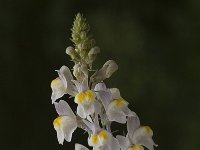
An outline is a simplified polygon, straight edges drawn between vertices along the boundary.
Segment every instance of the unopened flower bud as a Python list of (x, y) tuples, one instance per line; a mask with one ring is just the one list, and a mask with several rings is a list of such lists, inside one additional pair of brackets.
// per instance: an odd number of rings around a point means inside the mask
[(94, 60), (95, 60), (98, 53), (100, 53), (100, 48), (96, 46), (96, 47), (91, 48), (88, 54), (87, 63), (91, 65)]
[(106, 73), (105, 71), (106, 77), (107, 78), (109, 78), (114, 72), (118, 70), (118, 66), (115, 61), (111, 60), (107, 61), (103, 66), (103, 68), (106, 68)]
[(110, 77), (117, 69), (118, 71), (118, 65), (114, 62), (116, 61), (110, 60), (106, 62), (100, 70), (94, 73), (91, 77), (91, 81), (93, 82), (97, 82), (105, 80), (105, 79)]
[(74, 48), (70, 46), (66, 48), (66, 54), (71, 55), (75, 54), (74, 53)]
[(78, 54), (73, 47), (70, 46), (66, 48), (66, 54), (67, 54), (71, 57), (72, 61), (76, 61), (75, 62), (79, 61), (79, 59), (80, 59)]
[(96, 55), (96, 54), (100, 53), (100, 48), (97, 46), (96, 46), (92, 48), (91, 49), (88, 54), (88, 56)]
[(73, 69), (74, 69), (73, 73), (74, 75), (77, 79), (77, 80), (81, 82), (82, 80), (83, 82), (83, 78), (84, 80), (87, 76), (88, 78), (88, 69), (87, 64), (84, 64), (78, 63), (74, 65)]

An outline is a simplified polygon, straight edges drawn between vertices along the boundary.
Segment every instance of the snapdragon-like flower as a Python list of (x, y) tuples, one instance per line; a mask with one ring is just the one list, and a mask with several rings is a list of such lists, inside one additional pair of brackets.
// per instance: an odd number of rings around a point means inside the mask
[(51, 96), (52, 102), (53, 103), (58, 99), (62, 97), (64, 94), (68, 94), (72, 95), (76, 94), (74, 92), (75, 88), (74, 90), (75, 87), (71, 80), (73, 80), (73, 77), (71, 73), (69, 68), (67, 66), (63, 66), (59, 69), (61, 70), (56, 70), (59, 76), (60, 77), (58, 77), (51, 82), (52, 94)]
[(89, 115), (91, 115), (95, 113), (93, 112), (100, 113), (100, 105), (98, 101), (96, 99), (96, 95), (94, 91), (90, 89), (89, 88), (88, 84), (88, 80), (86, 77), (81, 83), (75, 80), (72, 81), (75, 83), (77, 90), (77, 94), (75, 96), (75, 103), (79, 104), (78, 105), (77, 109), (77, 113), (81, 118), (85, 118)]
[(126, 137), (118, 135), (117, 138), (120, 144), (121, 150), (142, 150), (144, 149), (143, 146), (149, 149), (150, 150), (154, 150), (154, 146), (157, 146), (154, 142), (152, 138), (153, 134), (153, 133), (152, 129), (148, 126), (140, 126), (140, 122), (138, 117), (129, 117), (127, 123), (127, 127), (128, 133)]
[(59, 103), (55, 102), (54, 104), (57, 112), (59, 115), (53, 122), (54, 127), (57, 133), (57, 137), (59, 144), (63, 144), (64, 140), (64, 139), (69, 142), (71, 141), (72, 135), (72, 134), (77, 127), (77, 123), (75, 114), (73, 112), (68, 104), (64, 100), (60, 100)]
[(123, 99), (120, 94), (119, 89), (115, 88), (107, 89), (104, 83), (102, 82), (103, 83), (98, 83), (95, 87), (95, 91), (97, 91), (97, 94), (100, 100), (101, 100), (104, 107), (109, 120), (111, 121), (115, 121), (121, 123), (126, 123), (127, 117), (131, 117), (132, 116), (136, 117), (136, 116), (135, 112), (131, 111), (128, 107), (128, 102)]
[(94, 119), (97, 121), (93, 122), (95, 123), (84, 120), (84, 123), (88, 126), (91, 131), (91, 133), (88, 139), (88, 145), (93, 147), (93, 150), (120, 150), (120, 147), (117, 139), (115, 138), (114, 137), (111, 133), (104, 129), (100, 128), (99, 123), (97, 119)]

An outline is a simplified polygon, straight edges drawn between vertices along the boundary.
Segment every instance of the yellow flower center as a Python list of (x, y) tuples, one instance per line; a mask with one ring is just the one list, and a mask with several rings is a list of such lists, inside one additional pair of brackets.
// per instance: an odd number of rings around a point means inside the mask
[(103, 130), (99, 132), (99, 137), (103, 139), (107, 139), (108, 137), (107, 133), (105, 133), (107, 132)]
[(53, 122), (53, 125), (56, 126), (61, 126), (61, 124), (62, 116), (57, 117)]
[(93, 100), (93, 96), (94, 98), (93, 94), (94, 95), (92, 91), (91, 90), (87, 90), (85, 93), (85, 94), (88, 99), (89, 100)]
[(85, 93), (81, 92), (77, 94), (76, 97), (75, 97), (78, 103), (82, 103), (84, 100), (85, 95), (83, 94)]
[(92, 134), (91, 138), (91, 142), (95, 145), (96, 145), (100, 142), (98, 141), (103, 141), (108, 139), (108, 135), (106, 131), (105, 130), (101, 130), (98, 134)]
[(78, 93), (75, 97), (75, 102), (78, 103), (82, 103), (87, 100), (88, 101), (93, 101), (94, 99), (94, 93), (90, 90), (86, 90), (88, 91)]
[(118, 99), (117, 99), (113, 101), (116, 106), (120, 106), (124, 103), (124, 99), (122, 98)]
[(143, 150), (143, 147), (141, 145), (137, 144), (136, 144), (131, 147), (127, 149), (129, 150)]
[(91, 137), (92, 142), (93, 144), (97, 144), (98, 140), (98, 135), (97, 134), (93, 134)]

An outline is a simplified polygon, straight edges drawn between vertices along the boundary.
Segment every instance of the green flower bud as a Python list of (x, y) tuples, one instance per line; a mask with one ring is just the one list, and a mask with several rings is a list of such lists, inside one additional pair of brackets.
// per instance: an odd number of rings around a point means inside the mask
[(80, 57), (76, 51), (73, 47), (70, 46), (66, 48), (66, 54), (67, 54), (71, 57), (72, 61), (77, 62), (81, 61), (80, 60)]
[(96, 46), (96, 47), (91, 48), (91, 49), (88, 54), (87, 62), (88, 64), (92, 64), (92, 63), (96, 58), (97, 54), (100, 53), (100, 48)]

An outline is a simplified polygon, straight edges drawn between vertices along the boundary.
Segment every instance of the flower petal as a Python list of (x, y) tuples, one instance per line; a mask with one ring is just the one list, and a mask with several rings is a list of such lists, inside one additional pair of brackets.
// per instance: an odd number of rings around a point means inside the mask
[(120, 92), (118, 88), (111, 88), (110, 91), (112, 95), (112, 98), (115, 99), (120, 99), (121, 97)]
[(76, 117), (74, 113), (66, 101), (62, 100), (60, 100), (59, 103), (54, 103), (56, 110), (60, 117), (61, 116), (67, 116), (71, 117), (75, 119)]
[(80, 83), (76, 80), (71, 80), (75, 85), (77, 89), (78, 94), (80, 91), (81, 93), (81, 83)]
[(66, 90), (63, 83), (60, 79), (61, 78), (58, 78), (54, 79), (51, 83), (52, 93), (51, 97), (52, 101), (52, 105), (57, 99), (61, 98), (65, 93), (66, 95)]
[(61, 70), (57, 70), (59, 77), (63, 83), (67, 91), (67, 93), (68, 93), (73, 96), (74, 96), (75, 92), (75, 87), (71, 80), (73, 80), (73, 77), (70, 70), (67, 66), (63, 66), (59, 69)]
[(88, 78), (83, 78), (85, 79), (81, 82), (83, 83), (81, 83), (76, 80), (72, 80), (72, 81), (76, 86), (78, 93), (83, 92), (89, 89), (88, 84)]
[(127, 115), (125, 114), (123, 110), (125, 109), (126, 106), (127, 108), (128, 103), (127, 105), (126, 101), (122, 100), (115, 100), (117, 101), (112, 101), (108, 106), (108, 108), (106, 112), (107, 116), (108, 114), (108, 119), (111, 121), (115, 121), (121, 123), (126, 123), (126, 122), (127, 118), (126, 120)]
[(56, 118), (53, 123), (55, 129), (57, 133), (57, 136), (59, 144), (63, 144), (64, 139), (69, 142), (71, 141), (72, 134), (77, 127), (77, 123), (75, 119), (71, 117), (67, 116), (60, 116)]
[(61, 122), (62, 122), (61, 125), (62, 131), (63, 129), (64, 136), (66, 141), (70, 142), (72, 137), (72, 133), (74, 132), (77, 127), (77, 123), (75, 119), (72, 118), (67, 116), (63, 116), (63, 118)]
[(95, 108), (94, 103), (91, 103), (87, 104), (80, 104), (78, 105), (82, 105), (83, 109), (84, 112), (86, 116), (94, 114), (95, 110), (96, 112)]
[(53, 90), (51, 97), (52, 101), (52, 105), (57, 99), (61, 98), (64, 94), (67, 94), (63, 91), (59, 91), (55, 90), (54, 92)]
[(91, 133), (96, 133), (97, 129), (98, 130), (96, 125), (93, 123), (86, 120), (83, 120), (83, 121), (88, 128), (93, 132)]
[(107, 89), (105, 84), (102, 82), (103, 83), (99, 83), (96, 85), (94, 90), (96, 91), (97, 98), (101, 100), (103, 105), (106, 111), (107, 109), (107, 108), (110, 103), (112, 99), (112, 96), (110, 90)]
[(90, 150), (84, 146), (80, 144), (77, 144), (76, 142), (75, 146), (75, 150)]
[(100, 99), (105, 109), (106, 111), (107, 109), (107, 108), (110, 103), (112, 99), (111, 93), (108, 91), (98, 91), (100, 92), (96, 92), (98, 100), (99, 99)]
[(84, 109), (82, 105), (78, 105), (77, 108), (77, 114), (82, 118), (86, 118), (86, 111), (85, 113)]
[(120, 150), (120, 146), (117, 139), (112, 136), (110, 142), (109, 146), (109, 150)]
[(54, 126), (55, 129), (57, 133), (57, 137), (59, 144), (63, 145), (64, 139), (64, 134), (61, 128), (57, 127)]
[(154, 146), (157, 146), (154, 142), (152, 138), (153, 134), (153, 132), (150, 127), (146, 126), (142, 126), (135, 130), (133, 137), (133, 139), (132, 139), (134, 143), (135, 144), (139, 144), (144, 146), (150, 150), (154, 150)]
[(127, 107), (126, 106), (123, 110), (124, 114), (129, 117), (138, 117), (136, 113), (132, 111)]
[(121, 150), (127, 150), (127, 148), (131, 145), (128, 138), (120, 135), (117, 135), (116, 137), (119, 143)]
[(97, 83), (95, 86), (94, 90), (97, 91), (107, 91), (107, 88), (104, 82), (99, 82), (101, 83)]
[(101, 112), (101, 105), (96, 99), (94, 102), (94, 106), (95, 112), (96, 114), (100, 114)]
[(108, 119), (111, 121), (115, 121), (119, 123), (123, 123), (122, 124), (126, 123), (126, 119), (127, 121), (126, 117), (127, 116), (122, 113), (124, 112), (114, 111), (109, 111), (109, 108), (107, 114), (108, 115)]
[(84, 78), (82, 82), (82, 89), (80, 90), (85, 91), (89, 89), (88, 84), (88, 78)]
[(135, 130), (138, 128), (139, 128), (140, 124), (140, 122), (139, 117), (128, 117), (127, 122), (127, 129), (129, 137), (132, 138), (133, 135)]
[(106, 142), (105, 140), (102, 144), (102, 146), (101, 150), (120, 150), (120, 146), (117, 139), (112, 136), (113, 135), (107, 132), (108, 136), (108, 138)]

